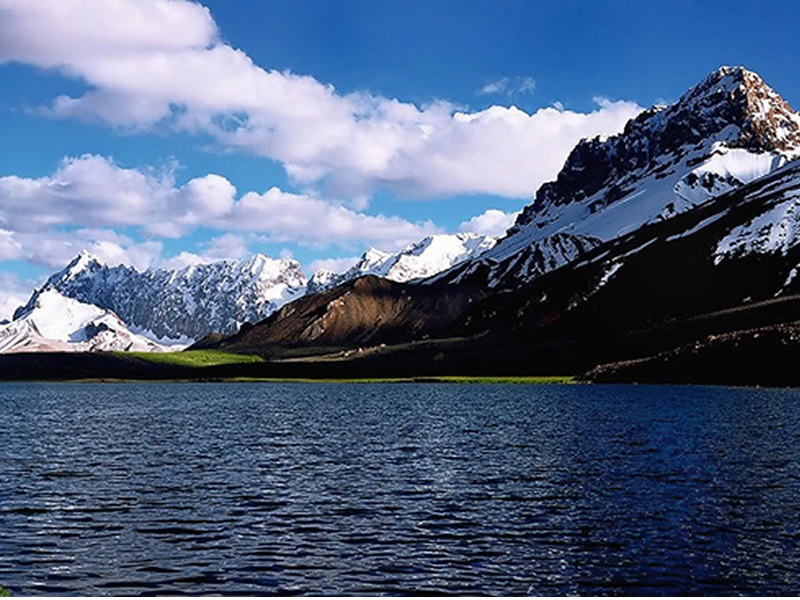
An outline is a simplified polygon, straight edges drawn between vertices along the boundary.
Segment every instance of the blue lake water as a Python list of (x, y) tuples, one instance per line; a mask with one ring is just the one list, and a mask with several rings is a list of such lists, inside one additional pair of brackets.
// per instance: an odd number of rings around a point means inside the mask
[(689, 387), (622, 386), (230, 384), (0, 384), (0, 584), (18, 594), (370, 594), (377, 593), (532, 594), (800, 594), (800, 391)]

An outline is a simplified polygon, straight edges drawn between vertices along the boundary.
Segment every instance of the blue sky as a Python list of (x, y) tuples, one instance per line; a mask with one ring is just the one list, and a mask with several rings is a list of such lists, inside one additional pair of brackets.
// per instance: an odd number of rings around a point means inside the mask
[(721, 64), (742, 64), (756, 71), (794, 106), (800, 105), (800, 75), (792, 61), (800, 4), (775, 2), (768, 11), (751, 2), (594, 2), (452, 1), (387, 3), (366, 1), (258, 0), (118, 0), (98, 4), (89, 0), (0, 0), (0, 319), (48, 274), (86, 247), (109, 261), (145, 266), (176, 266), (257, 252), (297, 258), (308, 271), (323, 264), (341, 266), (371, 245), (391, 251), (432, 232), (501, 233), (542, 182), (553, 177), (572, 145), (581, 137), (617, 131), (644, 106), (673, 100)]

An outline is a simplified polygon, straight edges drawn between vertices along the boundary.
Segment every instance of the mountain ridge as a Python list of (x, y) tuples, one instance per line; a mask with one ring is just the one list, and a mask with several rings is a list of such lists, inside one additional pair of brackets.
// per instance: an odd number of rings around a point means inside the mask
[[(674, 346), (757, 325), (778, 326), (796, 310), (792, 295), (800, 291), (800, 163), (792, 160), (798, 152), (795, 126), (800, 120), (793, 113), (770, 131), (786, 130), (793, 135), (773, 135), (756, 126), (759, 135), (730, 135), (733, 130), (748, 132), (745, 122), (727, 123), (719, 116), (742, 119), (743, 112), (732, 112), (731, 103), (745, 104), (753, 111), (752, 97), (766, 97), (782, 110), (789, 106), (764, 84), (755, 95), (756, 82), (746, 70), (721, 69), (683, 96), (681, 102), (705, 107), (711, 112), (704, 116), (714, 128), (710, 139), (695, 140), (693, 132), (679, 143), (672, 139), (672, 155), (650, 156), (644, 167), (629, 174), (636, 188), (590, 211), (598, 192), (535, 213), (532, 203), (526, 211), (535, 218), (526, 219), (490, 250), (441, 274), (405, 287), (407, 310), (423, 316), (414, 333), (398, 338), (375, 336), (368, 340), (354, 334), (370, 326), (370, 317), (360, 321), (344, 296), (310, 309), (310, 298), (301, 299), (248, 331), (247, 351), (276, 352), (291, 339), (277, 332), (294, 331), (293, 357), (315, 343), (301, 333), (336, 321), (326, 340), (326, 348), (346, 349), (364, 343), (394, 345), (399, 355), (380, 349), (369, 361), (411, 359), (409, 343), (421, 352), (419, 332), (425, 332), (431, 348), (438, 342), (448, 348), (427, 357), (444, 356), (436, 365), (416, 362), (423, 369), (456, 369), (461, 357), (472, 356), (471, 368), (485, 361), (486, 367), (515, 369), (534, 369), (541, 365), (571, 365), (576, 368), (665, 351)], [(462, 293), (461, 312), (442, 319), (434, 312), (425, 311), (417, 289), (426, 287), (433, 293)], [(658, 107), (615, 139), (585, 143), (608, 149), (620, 143), (633, 143), (654, 116), (675, 114), (685, 130), (685, 106), (674, 109)], [(686, 204), (663, 211), (682, 193)], [(586, 231), (605, 229), (600, 236), (585, 236)], [(559, 176), (573, 176), (574, 164)], [(552, 221), (554, 207), (565, 212)], [(758, 304), (777, 297), (775, 306)], [(224, 348), (238, 350), (234, 339)], [(603, 194), (612, 188), (607, 183), (600, 186)], [(669, 130), (668, 123), (658, 122), (659, 129)], [(388, 331), (392, 323), (381, 322), (381, 328)], [(392, 293), (403, 298), (402, 286)], [(771, 115), (762, 105), (758, 114)], [(737, 77), (750, 80), (736, 85)]]
[[(575, 146), (555, 180), (541, 185), (532, 202), (523, 209), (505, 237), (477, 260), (464, 263), (434, 278), (438, 281), (475, 280), (475, 272), (484, 272), (485, 283), (493, 287), (517, 285), (576, 259), (581, 252), (649, 223), (667, 219), (711, 198), (763, 176), (800, 156), (800, 116), (756, 74), (742, 67), (721, 67), (682, 95), (674, 105), (649, 108), (627, 123), (621, 134), (584, 139)], [(551, 254), (550, 262), (514, 260), (519, 252)], [(559, 236), (558, 244), (551, 237)]]
[[(15, 311), (12, 323), (23, 320), (33, 312), (43, 295), (53, 290), (65, 297), (113, 314), (121, 322), (112, 329), (121, 333), (117, 345), (110, 342), (92, 347), (145, 350), (169, 347), (179, 349), (210, 335), (232, 335), (244, 324), (262, 321), (285, 304), (305, 295), (318, 293), (365, 275), (375, 275), (402, 282), (418, 279), (440, 271), (480, 253), (495, 244), (495, 238), (479, 234), (459, 233), (428, 236), (394, 254), (370, 248), (353, 267), (342, 273), (320, 271), (307, 280), (298, 263), (290, 259), (272, 259), (262, 254), (256, 254), (242, 260), (224, 260), (172, 269), (148, 269), (141, 271), (126, 265), (108, 265), (88, 251), (82, 251), (63, 268), (50, 276), (42, 287), (34, 291), (28, 301)], [(77, 351), (85, 347), (76, 345), (65, 347), (65, 341), (58, 339), (46, 340), (37, 331), (17, 323), (16, 346), (21, 347)], [(131, 346), (128, 342), (132, 335), (153, 342), (149, 348), (141, 343)], [(29, 339), (21, 341), (26, 333)]]

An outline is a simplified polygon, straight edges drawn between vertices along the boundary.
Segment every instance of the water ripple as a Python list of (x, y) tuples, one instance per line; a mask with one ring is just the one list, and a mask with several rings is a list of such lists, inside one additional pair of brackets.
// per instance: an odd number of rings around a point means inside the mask
[(800, 592), (800, 444), (800, 394), (792, 391), (606, 386), (296, 385), (201, 384), (93, 385), (13, 384), (0, 386), (0, 582), (18, 594), (166, 595), (171, 594), (506, 594), (510, 595), (793, 594)]

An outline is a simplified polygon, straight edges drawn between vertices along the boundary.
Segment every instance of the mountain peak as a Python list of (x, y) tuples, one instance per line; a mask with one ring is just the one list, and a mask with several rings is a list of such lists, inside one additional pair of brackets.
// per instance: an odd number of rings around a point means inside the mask
[(693, 112), (700, 118), (710, 118), (713, 124), (723, 127), (735, 126), (738, 130), (736, 138), (728, 140), (731, 146), (744, 148), (757, 152), (785, 151), (797, 153), (800, 148), (800, 118), (783, 98), (776, 92), (756, 73), (741, 66), (723, 66), (710, 74), (701, 82), (686, 92), (675, 106)]
[(543, 184), (536, 192), (533, 203), (524, 208), (505, 238), (472, 265), (465, 266), (451, 276), (460, 281), (477, 273), (480, 280), (499, 285), (514, 280), (527, 281), (575, 259), (599, 243), (631, 232), (643, 225), (660, 222), (767, 175), (800, 156), (800, 117), (758, 74), (740, 66), (722, 66), (705, 77), (671, 105), (650, 107), (629, 121), (617, 135), (582, 140), (573, 149), (555, 180)]
[(764, 81), (758, 73), (740, 65), (736, 66), (731, 66), (723, 65), (710, 73), (700, 82), (686, 92), (683, 96), (684, 97), (717, 91), (721, 91), (729, 93), (735, 91), (741, 87), (749, 89), (760, 89), (765, 88), (771, 92), (775, 93)]
[(587, 199), (606, 189), (602, 204), (607, 205), (624, 197), (632, 182), (654, 174), (666, 175), (683, 163), (699, 164), (724, 148), (744, 150), (751, 153), (780, 155), (789, 160), (800, 156), (800, 118), (785, 101), (755, 73), (743, 67), (724, 66), (713, 72), (681, 96), (677, 102), (667, 107), (656, 106), (646, 110), (628, 122), (622, 133), (605, 138), (583, 139), (571, 152), (555, 181), (543, 184), (536, 193), (534, 203), (525, 209), (518, 218), (515, 229), (530, 224), (549, 206), (562, 206)]
[(105, 263), (95, 255), (84, 249), (74, 258), (66, 266), (57, 276), (61, 279), (68, 280), (72, 278), (94, 265), (101, 266)]

